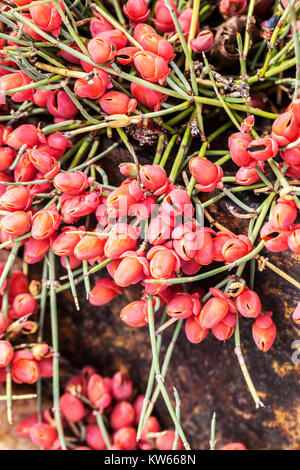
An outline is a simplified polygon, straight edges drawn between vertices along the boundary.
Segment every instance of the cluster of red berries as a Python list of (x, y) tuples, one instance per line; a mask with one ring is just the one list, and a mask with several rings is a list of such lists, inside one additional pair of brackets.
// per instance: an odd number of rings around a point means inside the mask
[(264, 162), (269, 159), (275, 157), (279, 152), (287, 168), (286, 175), (297, 179), (300, 175), (300, 144), (286, 150), (285, 147), (292, 143), (297, 142), (300, 136), (300, 98), (290, 104), (285, 112), (280, 115), (274, 122), (272, 126), (272, 133), (264, 137), (252, 140), (249, 134), (254, 123), (253, 115), (247, 119), (242, 132), (234, 133), (229, 137), (228, 144), (232, 160), (240, 167), (236, 175), (236, 180), (238, 184), (247, 185), (257, 182), (260, 178), (254, 167), (258, 166), (263, 172), (265, 167)]
[[(103, 16), (96, 12), (90, 22), (90, 31), (92, 38), (87, 45), (87, 49), (91, 58), (95, 64), (111, 66), (116, 61), (119, 66), (133, 65), (140, 76), (149, 82), (163, 84), (170, 71), (169, 62), (176, 56), (172, 44), (157, 32), (173, 34), (175, 30), (174, 24), (170, 12), (164, 0), (156, 1), (154, 23), (155, 28), (145, 23), (149, 17), (150, 13), (146, 0), (128, 0), (124, 8), (124, 12), (134, 28), (133, 37), (140, 47), (128, 46), (128, 38), (124, 32), (115, 28)], [(103, 111), (108, 114), (129, 114), (135, 110), (138, 102), (151, 109), (159, 110), (162, 102), (166, 100), (167, 96), (158, 91), (147, 88), (132, 81), (130, 90), (133, 98), (128, 97), (125, 93), (114, 90), (109, 91), (112, 87), (109, 74), (101, 69), (97, 68), (69, 53), (60, 50), (60, 55), (68, 62), (81, 65), (87, 74), (87, 78), (78, 78), (75, 83), (74, 90), (79, 97), (84, 98), (97, 99)], [(8, 91), (34, 82), (21, 70), (8, 74), (6, 68), (1, 68), (0, 91), (8, 93), (13, 101), (18, 102), (30, 100), (39, 107), (47, 107), (48, 111), (54, 116), (56, 122), (74, 118), (78, 110), (71, 98), (64, 90), (59, 88), (55, 90), (43, 89), (31, 89), (14, 93)], [(50, 2), (46, 4), (35, 6), (29, 6), (29, 13), (23, 13), (24, 17), (28, 18), (43, 31), (59, 36), (62, 19), (55, 3)], [(192, 49), (198, 53), (207, 51), (212, 47), (214, 38), (212, 32), (207, 29), (199, 33), (197, 37), (190, 42)], [(187, 8), (178, 13), (175, 4), (171, 2), (184, 34), (188, 36), (192, 18), (192, 8)], [(29, 27), (24, 24), (24, 32), (35, 40), (44, 41), (44, 39)], [(13, 39), (16, 32), (10, 32), (11, 40), (2, 40), (1, 46), (17, 46)], [(15, 4), (24, 6), (31, 3), (30, 0), (16, 0)], [(7, 54), (1, 53), (3, 64), (7, 65)], [(80, 51), (77, 44), (73, 43), (74, 50)], [(64, 5), (60, 1), (60, 6), (64, 12)], [(9, 65), (17, 67), (12, 60)], [(200, 28), (197, 24), (197, 33)]]
[[(0, 383), (6, 382), (6, 366), (10, 365), (10, 371), (12, 379), (15, 383), (22, 384), (20, 383), (32, 384), (36, 382), (39, 377), (47, 378), (52, 377), (52, 362), (53, 350), (44, 342), (34, 343), (27, 347), (18, 346), (18, 341), (23, 335), (34, 334), (37, 330), (37, 323), (28, 318), (37, 313), (38, 307), (36, 301), (30, 292), (30, 287), (27, 277), (20, 271), (16, 270), (11, 275), (10, 279), (3, 284), (2, 291), (8, 287), (8, 302), (7, 317), (1, 310), (0, 315)], [(1, 303), (4, 302), (1, 295)], [(3, 270), (2, 264), (0, 269)]]
[[(138, 443), (136, 429), (139, 421), (144, 399), (144, 395), (139, 395), (134, 398), (134, 393), (132, 381), (127, 373), (119, 371), (112, 378), (100, 376), (93, 367), (87, 366), (82, 369), (80, 373), (70, 379), (65, 388), (65, 393), (61, 396), (59, 405), (61, 411), (68, 449), (85, 450), (133, 450), (137, 449), (148, 450), (155, 448), (159, 450), (172, 450), (176, 432), (172, 430), (162, 430), (156, 416), (150, 416), (144, 425), (141, 437)], [(60, 450), (60, 442), (57, 432), (55, 419), (51, 409), (45, 409), (40, 422), (37, 414), (26, 418), (17, 424), (15, 431), (18, 435), (29, 437), (35, 445), (48, 450)], [(105, 415), (108, 426), (106, 440), (97, 423), (97, 412)], [(68, 437), (78, 422), (85, 430), (83, 438), (78, 438), (78, 434), (70, 439)], [(177, 451), (183, 449), (182, 441), (179, 439)]]

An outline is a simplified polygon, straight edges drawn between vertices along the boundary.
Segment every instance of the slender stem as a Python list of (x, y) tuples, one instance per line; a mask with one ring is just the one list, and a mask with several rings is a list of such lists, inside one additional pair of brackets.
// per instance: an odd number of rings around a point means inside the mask
[(109, 449), (111, 448), (111, 444), (108, 432), (107, 431), (103, 418), (103, 415), (101, 411), (97, 409), (96, 414), (96, 418), (98, 426), (100, 430), (107, 449)]
[(248, 53), (250, 45), (250, 38), (249, 31), (250, 27), (256, 0), (250, 0), (248, 7), (248, 10), (246, 24), (246, 29), (245, 33), (244, 44), (243, 57), (246, 62), (248, 54)]
[[(166, 352), (162, 366), (161, 374), (164, 379), (166, 375), (168, 368), (174, 349), (175, 345), (183, 324), (183, 320), (179, 320), (175, 319), (177, 322), (176, 327), (174, 330), (172, 338)], [(156, 387), (150, 400), (148, 408), (145, 417), (145, 423), (149, 417), (152, 413), (155, 404), (160, 394), (160, 389), (158, 385)], [(159, 328), (157, 331), (157, 336), (159, 333)], [(160, 337), (158, 336), (158, 342)]]
[[(11, 426), (13, 424), (12, 411), (12, 383), (11, 370), (11, 366), (9, 363), (6, 367), (6, 396), (7, 418), (8, 422)], [(2, 306), (1, 310), (5, 316), (6, 319), (8, 319), (8, 287), (4, 290), (2, 301)]]
[(228, 197), (236, 204), (243, 209), (249, 213), (255, 213), (255, 210), (252, 208), (248, 206), (231, 193), (231, 191), (226, 188), (223, 188), (223, 193)]
[(58, 434), (60, 441), (62, 450), (67, 450), (66, 445), (60, 411), (59, 402), (60, 398), (59, 371), (59, 350), (58, 333), (57, 310), (57, 303), (55, 287), (55, 258), (54, 254), (50, 248), (49, 255), (49, 270), (50, 292), (50, 306), (52, 341), (52, 345), (54, 353), (53, 358), (53, 405), (54, 411)]
[[(138, 425), (137, 434), (137, 441), (139, 441), (141, 437), (142, 431), (144, 427), (145, 421), (145, 416), (147, 409), (148, 405), (150, 402), (150, 398), (154, 383), (155, 377), (155, 375), (154, 360), (152, 359), (151, 367), (148, 379), (145, 395)], [(162, 341), (162, 337), (160, 334), (157, 339), (157, 353), (159, 354), (161, 346)], [(163, 324), (167, 315), (165, 310), (162, 316), (161, 321), (160, 323)]]
[[(47, 293), (47, 285), (48, 265), (48, 261), (45, 257), (43, 264), (43, 270), (41, 284), (41, 299), (40, 303), (39, 324), (37, 339), (37, 342), (41, 342), (43, 337), (43, 332), (45, 315), (46, 311)], [(42, 422), (42, 378), (39, 378), (37, 382), (37, 409), (39, 422)]]
[(187, 150), (188, 141), (191, 134), (191, 127), (187, 126), (179, 149), (175, 160), (170, 174), (170, 177), (173, 183), (174, 183), (176, 179), (183, 159)]
[(154, 315), (152, 301), (152, 297), (150, 294), (148, 297), (148, 316), (149, 330), (151, 343), (152, 353), (154, 361), (155, 372), (156, 376), (156, 380), (162, 395), (171, 417), (178, 432), (183, 442), (183, 444), (186, 450), (191, 450), (190, 446), (187, 440), (180, 423), (178, 420), (172, 405), (169, 398), (164, 382), (163, 378), (160, 371), (160, 367), (158, 358), (155, 332), (154, 321)]
[(296, 73), (295, 88), (294, 92), (293, 99), (294, 100), (298, 99), (300, 84), (300, 40), (299, 35), (297, 18), (292, 2), (290, 2), (289, 9), (289, 11), (293, 28), (293, 36), (295, 52), (296, 64)]
[(210, 441), (210, 450), (215, 450), (215, 445), (216, 443), (215, 438), (216, 420), (216, 413), (214, 412), (212, 417), (211, 424)]
[(66, 256), (65, 258), (68, 275), (72, 294), (76, 308), (79, 312), (80, 308), (77, 294), (76, 287), (74, 282), (74, 278), (70, 262), (69, 256)]
[[(19, 249), (21, 242), (20, 241), (16, 242), (15, 241), (13, 248), (12, 248), (8, 257), (4, 268), (0, 277), (0, 290), (2, 289), (3, 285), (13, 266)], [(10, 243), (12, 242), (11, 240)]]
[(239, 315), (237, 311), (236, 313), (236, 321), (234, 337), (235, 339), (235, 347), (234, 351), (238, 359), (240, 367), (242, 371), (243, 375), (256, 406), (256, 408), (263, 407), (265, 407), (263, 403), (260, 399), (257, 393), (251, 378), (248, 371), (242, 352), (240, 344), (239, 320)]
[[(179, 395), (177, 390), (174, 386), (173, 388), (175, 401), (175, 413), (178, 420), (180, 423), (180, 415), (181, 415), (180, 411), (181, 403)], [(178, 449), (179, 437), (178, 429), (176, 427), (175, 429), (175, 436), (172, 450), (176, 450)]]

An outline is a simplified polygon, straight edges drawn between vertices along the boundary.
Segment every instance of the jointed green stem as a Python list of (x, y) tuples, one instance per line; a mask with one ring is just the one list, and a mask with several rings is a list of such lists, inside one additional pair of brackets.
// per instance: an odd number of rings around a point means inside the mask
[(154, 321), (154, 315), (152, 301), (152, 297), (150, 294), (148, 297), (148, 316), (149, 330), (151, 343), (152, 353), (154, 361), (154, 365), (156, 377), (157, 382), (166, 405), (176, 428), (183, 442), (183, 444), (186, 450), (191, 450), (190, 446), (187, 440), (180, 423), (177, 418), (176, 414), (170, 401), (164, 382), (163, 378), (160, 371), (160, 367), (158, 358), (155, 332)]
[(59, 400), (60, 400), (59, 369), (59, 352), (58, 333), (57, 310), (57, 303), (55, 285), (55, 258), (54, 254), (50, 248), (49, 255), (49, 270), (50, 292), (50, 306), (52, 338), (52, 345), (54, 353), (53, 358), (53, 403), (54, 411), (58, 434), (60, 441), (62, 450), (67, 450), (66, 445), (60, 411)]

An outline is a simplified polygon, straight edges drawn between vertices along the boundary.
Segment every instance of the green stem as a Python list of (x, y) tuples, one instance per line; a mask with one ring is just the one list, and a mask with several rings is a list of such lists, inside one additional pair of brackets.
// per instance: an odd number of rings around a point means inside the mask
[(163, 378), (160, 371), (159, 359), (158, 359), (156, 339), (155, 333), (154, 320), (154, 315), (152, 301), (152, 297), (150, 294), (148, 297), (148, 317), (149, 329), (151, 344), (152, 352), (154, 363), (156, 378), (156, 380), (164, 400), (168, 410), (181, 439), (186, 450), (191, 450), (190, 446), (187, 440), (180, 423), (178, 420), (170, 400), (165, 386)]
[(211, 422), (210, 440), (210, 450), (215, 450), (215, 442), (216, 444), (215, 437), (216, 419), (216, 414), (214, 411), (213, 416)]
[(57, 303), (55, 285), (55, 258), (54, 254), (50, 248), (49, 255), (49, 270), (50, 292), (50, 306), (52, 341), (52, 345), (54, 353), (53, 358), (53, 405), (54, 411), (58, 434), (60, 441), (62, 450), (67, 450), (64, 434), (60, 411), (59, 400), (60, 400), (59, 371), (59, 352), (58, 333), (57, 310)]
[[(173, 333), (171, 341), (167, 349), (162, 366), (161, 373), (162, 377), (165, 378), (167, 373), (168, 368), (174, 349), (176, 342), (183, 324), (183, 320), (176, 320), (177, 322), (176, 326)], [(144, 422), (146, 422), (152, 413), (156, 402), (160, 394), (160, 389), (157, 384), (150, 401), (149, 399), (149, 405), (147, 409)], [(159, 340), (162, 329), (158, 334), (158, 342)]]
[(295, 52), (296, 64), (296, 73), (295, 88), (293, 97), (293, 101), (297, 99), (298, 99), (300, 84), (300, 45), (299, 34), (298, 29), (297, 18), (292, 2), (290, 2), (289, 9), (289, 11), (293, 28), (293, 36)]
[(179, 149), (173, 165), (171, 170), (170, 177), (173, 183), (175, 182), (182, 163), (184, 157), (187, 150), (188, 143), (191, 133), (191, 127), (187, 126), (185, 130), (183, 138)]
[[(175, 401), (175, 413), (178, 420), (180, 423), (180, 415), (181, 415), (180, 411), (181, 403), (179, 395), (177, 390), (174, 386), (173, 388)], [(179, 437), (178, 429), (176, 427), (175, 429), (175, 437), (172, 450), (176, 450), (178, 449)]]
[(235, 341), (235, 347), (234, 351), (238, 359), (243, 375), (256, 406), (256, 408), (263, 407), (265, 407), (263, 403), (260, 399), (257, 393), (251, 378), (248, 371), (242, 352), (240, 344), (239, 318), (239, 314), (240, 313), (236, 312), (236, 322), (234, 335)]
[[(144, 427), (145, 421), (145, 416), (147, 409), (148, 405), (150, 402), (150, 398), (154, 383), (155, 378), (155, 374), (154, 361), (152, 358), (150, 373), (149, 374), (146, 390), (142, 408), (138, 425), (137, 434), (137, 441), (139, 441), (141, 437), (142, 431)], [(162, 336), (158, 334), (157, 343), (157, 350), (158, 356), (160, 351), (162, 340)], [(165, 310), (162, 316), (160, 324), (163, 324), (167, 315)]]
[(103, 418), (103, 413), (102, 415), (101, 411), (97, 410), (96, 414), (96, 418), (98, 426), (102, 435), (104, 441), (107, 448), (108, 449), (112, 448), (111, 447), (111, 444), (108, 432), (107, 431)]

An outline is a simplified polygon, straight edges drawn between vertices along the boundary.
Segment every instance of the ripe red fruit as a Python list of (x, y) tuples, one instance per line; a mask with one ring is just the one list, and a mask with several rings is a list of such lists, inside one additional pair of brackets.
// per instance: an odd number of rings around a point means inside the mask
[[(19, 70), (19, 71), (8, 74), (3, 75), (0, 79), (0, 89), (2, 92), (7, 91), (27, 85), (32, 83), (32, 79), (26, 75), (23, 71)], [(22, 102), (32, 98), (32, 89), (29, 90), (23, 91), (11, 94), (12, 100), (16, 102)]]
[(214, 36), (212, 32), (209, 30), (203, 30), (197, 35), (195, 39), (190, 40), (190, 43), (192, 50), (198, 53), (205, 52), (207, 52), (212, 48), (214, 40)]
[(255, 169), (256, 168), (252, 168), (240, 167), (235, 176), (236, 180), (236, 183), (240, 185), (250, 185), (255, 183), (260, 180), (260, 177)]
[(47, 209), (43, 209), (39, 211), (33, 216), (32, 221), (32, 238), (39, 240), (49, 238), (58, 228), (60, 224), (61, 220), (56, 206), (53, 204)]
[(123, 93), (116, 91), (109, 91), (101, 97), (99, 102), (102, 109), (108, 114), (129, 114), (134, 111), (137, 105), (137, 101), (135, 99), (131, 99)]
[(211, 328), (215, 326), (225, 318), (229, 311), (229, 307), (228, 303), (225, 299), (213, 297), (208, 300), (204, 305), (200, 314), (199, 319), (201, 326), (206, 329)]
[(248, 236), (240, 235), (236, 237), (229, 239), (223, 246), (222, 250), (222, 254), (224, 258), (227, 263), (231, 263), (245, 256), (252, 251), (252, 243)]
[(141, 181), (144, 187), (152, 192), (156, 195), (160, 195), (164, 193), (166, 189), (170, 182), (164, 169), (158, 165), (143, 165), (140, 170), (140, 175)]
[(43, 378), (51, 378), (53, 375), (53, 359), (51, 358), (44, 358), (39, 361), (39, 367), (40, 377)]
[(129, 251), (133, 251), (137, 244), (137, 240), (139, 232), (135, 227), (123, 223), (121, 224), (116, 224), (110, 232), (105, 245), (105, 254), (107, 258), (112, 259), (118, 259), (124, 252)]
[(260, 237), (264, 242), (266, 247), (269, 251), (276, 252), (281, 252), (287, 250), (289, 246), (288, 241), (290, 233), (289, 231), (279, 231), (274, 225), (271, 220), (270, 222), (265, 223), (260, 232)]
[(94, 37), (101, 33), (105, 31), (111, 30), (114, 28), (113, 27), (103, 16), (99, 14), (94, 12), (94, 13), (96, 17), (91, 18), (90, 26), (90, 30), (92, 37)]
[(112, 391), (113, 395), (116, 400), (127, 400), (131, 397), (133, 390), (133, 385), (129, 375), (125, 372), (118, 371), (120, 372), (116, 372), (112, 378), (111, 383)]
[(46, 108), (47, 106), (47, 102), (48, 98), (52, 93), (52, 91), (50, 90), (38, 89), (34, 91), (32, 99), (33, 101), (36, 106)]
[(277, 117), (272, 126), (272, 138), (277, 142), (279, 146), (283, 146), (287, 145), (292, 142), (298, 139), (299, 133), (299, 123), (293, 111), (288, 111), (284, 113)]
[(18, 150), (25, 144), (29, 147), (32, 147), (38, 144), (40, 139), (44, 138), (34, 125), (30, 124), (24, 124), (19, 126), (10, 132), (7, 137), (6, 141), (7, 145), (14, 148)]
[(16, 155), (16, 153), (12, 148), (8, 147), (0, 147), (0, 169), (1, 171), (9, 169), (9, 168), (13, 162)]
[(136, 435), (137, 437), (136, 430), (132, 427), (124, 427), (120, 429), (114, 434), (113, 439), (114, 445), (116, 445), (119, 449), (124, 450), (135, 450), (136, 448)]
[(105, 238), (99, 238), (95, 236), (85, 235), (76, 245), (74, 249), (74, 254), (78, 259), (83, 260), (91, 260), (102, 256), (104, 252), (104, 248), (106, 240)]
[(99, 197), (97, 191), (89, 191), (73, 196), (66, 193), (63, 194), (60, 199), (61, 203), (61, 216), (64, 222), (68, 224), (76, 222), (79, 218), (92, 213), (96, 210), (99, 204)]
[(251, 137), (246, 133), (242, 132), (238, 132), (231, 135), (228, 140), (228, 145), (230, 152), (231, 157), (234, 162), (239, 166), (246, 167), (254, 161), (251, 155), (247, 150), (247, 148), (251, 142)]
[[(188, 35), (190, 30), (192, 17), (193, 15), (193, 9), (191, 8), (185, 8), (185, 9), (181, 11), (178, 17), (178, 21), (181, 28), (183, 32), (186, 39)], [(200, 32), (199, 31), (199, 22), (197, 19), (197, 24), (196, 33)]]
[(192, 295), (184, 292), (179, 292), (172, 298), (170, 302), (167, 303), (167, 311), (166, 309), (168, 315), (174, 318), (183, 319), (190, 317), (192, 315), (199, 316), (201, 308), (201, 305), (197, 294)]
[(189, 168), (192, 175), (197, 181), (196, 189), (200, 191), (207, 192), (211, 191), (217, 187), (222, 188), (223, 184), (221, 180), (223, 176), (223, 171), (220, 166), (215, 164), (203, 157), (195, 157), (190, 160), (189, 164)]
[(89, 41), (87, 48), (93, 61), (98, 64), (103, 64), (107, 62), (112, 60), (114, 56), (114, 50), (113, 46), (111, 42), (103, 38), (99, 37), (95, 37)]
[(147, 325), (147, 320), (145, 312), (146, 303), (143, 299), (139, 301), (134, 301), (128, 304), (121, 310), (120, 315), (121, 320), (128, 325), (134, 327), (141, 327)]
[(35, 239), (31, 237), (25, 245), (24, 256), (25, 257), (25, 261), (29, 264), (34, 264), (42, 260), (47, 252), (49, 251), (50, 245), (50, 240), (49, 238), (43, 239)]
[[(33, 21), (39, 28), (45, 31), (51, 31), (54, 36), (59, 36), (60, 28), (62, 23), (62, 19), (60, 14), (54, 2), (49, 3), (29, 8), (29, 11)], [(65, 10), (63, 2), (59, 2), (62, 9)]]
[(52, 243), (51, 247), (53, 252), (58, 256), (68, 256), (73, 255), (75, 246), (77, 245), (80, 240), (80, 235), (74, 233), (70, 233), (70, 232), (78, 230), (76, 227), (70, 226), (66, 226), (62, 228), (62, 233), (59, 234)]
[(294, 201), (288, 201), (282, 198), (279, 198), (276, 205), (274, 207), (271, 214), (271, 220), (275, 228), (281, 231), (289, 230), (291, 225), (293, 224), (296, 219), (297, 215), (297, 207)]
[(239, 451), (243, 450), (247, 450), (244, 444), (239, 442), (232, 442), (234, 443), (230, 443), (222, 447), (220, 450), (235, 450)]
[[(175, 432), (172, 430), (168, 430), (156, 438), (155, 442), (158, 450), (172, 450), (175, 438)], [(181, 438), (179, 438), (177, 450), (183, 450), (183, 444)]]
[(254, 323), (252, 327), (252, 332), (254, 340), (258, 348), (264, 352), (267, 352), (271, 347), (275, 339), (276, 335), (276, 327), (270, 316), (266, 315), (262, 315), (258, 316)]
[(39, 369), (38, 363), (35, 361), (31, 352), (26, 350), (22, 350), (16, 352), (12, 361), (11, 365), (11, 369), (12, 379), (17, 383), (24, 383), (31, 384), (35, 383), (38, 379), (40, 374)]
[(220, 12), (224, 17), (228, 17), (237, 16), (241, 14), (245, 9), (247, 6), (247, 0), (220, 0), (219, 4), (219, 8)]
[(247, 149), (252, 158), (258, 161), (264, 161), (277, 155), (279, 149), (278, 144), (273, 138), (273, 136), (268, 136), (256, 139), (251, 141)]
[(29, 158), (34, 167), (42, 174), (45, 179), (50, 179), (54, 177), (59, 173), (60, 169), (59, 163), (57, 161), (50, 153), (41, 150), (37, 148), (38, 149), (30, 150), (28, 153)]
[(166, 60), (159, 56), (151, 52), (147, 51), (138, 51), (133, 57), (135, 66), (139, 74), (146, 80), (153, 83), (158, 83), (161, 85), (165, 84), (166, 77), (169, 73), (170, 69)]
[(151, 52), (163, 58), (168, 62), (175, 57), (174, 50), (170, 42), (167, 41), (167, 40), (155, 33), (150, 33), (148, 32), (143, 35), (139, 35), (139, 41), (144, 50)]
[(23, 211), (16, 211), (12, 213), (9, 213), (0, 220), (0, 226), (3, 231), (7, 234), (13, 238), (15, 238), (24, 234), (29, 231), (30, 225), (30, 218), (29, 214)]
[(213, 327), (211, 329), (212, 334), (220, 341), (224, 341), (230, 338), (234, 332), (234, 327), (236, 322), (236, 318), (235, 314), (230, 312), (225, 316), (223, 320)]
[(179, 271), (181, 264), (180, 259), (174, 250), (168, 249), (167, 247), (159, 245), (151, 248), (147, 254), (147, 258), (149, 259), (150, 263), (150, 272), (153, 278), (160, 279), (167, 279), (173, 276), (174, 271)]
[(135, 23), (141, 23), (146, 22), (150, 15), (151, 11), (148, 7), (147, 4), (146, 0), (128, 0), (124, 6), (123, 5), (123, 10), (126, 16)]
[[(154, 23), (156, 28), (161, 32), (171, 32), (175, 30), (174, 22), (173, 21), (169, 9), (164, 1), (165, 0), (159, 0), (156, 2), (155, 9), (155, 17), (153, 20)], [(172, 8), (172, 9), (175, 13), (177, 17), (178, 16), (178, 12), (175, 5), (173, 1), (172, 0), (170, 1)]]
[(5, 192), (0, 199), (0, 203), (3, 209), (7, 210), (11, 212), (16, 211), (24, 211), (28, 210), (31, 204), (32, 198), (28, 189), (24, 186), (8, 186)]
[(124, 427), (130, 426), (133, 424), (135, 416), (135, 412), (133, 406), (127, 401), (123, 400), (116, 404), (110, 416), (110, 426), (115, 430), (117, 430)]
[(27, 417), (23, 419), (17, 423), (14, 429), (14, 431), (18, 436), (22, 436), (29, 437), (30, 430), (32, 426), (38, 422), (38, 416), (39, 415), (35, 414), (34, 415)]
[(8, 322), (4, 313), (2, 312), (0, 312), (0, 335), (2, 335), (6, 330), (8, 323)]
[(5, 367), (12, 361), (14, 354), (14, 349), (10, 342), (5, 340), (0, 340), (0, 368)]
[(142, 85), (132, 82), (130, 88), (132, 94), (137, 101), (147, 107), (147, 108), (154, 109), (154, 111), (158, 111), (161, 107), (162, 102), (167, 101), (167, 95), (164, 95), (160, 92), (142, 86)]
[(74, 90), (77, 95), (83, 98), (97, 99), (101, 97), (105, 93), (106, 87), (104, 82), (95, 74), (91, 79), (87, 80), (81, 78), (77, 79), (74, 86)]
[(110, 390), (105, 381), (101, 376), (97, 374), (92, 374), (88, 381), (87, 388), (87, 395), (89, 399), (97, 408), (102, 409), (107, 408), (110, 404), (112, 399)]
[(77, 113), (78, 109), (66, 92), (57, 88), (48, 98), (47, 103), (47, 109), (54, 117), (66, 119), (73, 119)]
[(13, 303), (14, 313), (14, 318), (18, 318), (35, 313), (37, 306), (36, 300), (34, 298), (30, 293), (22, 293), (17, 295), (14, 299)]
[(149, 262), (145, 257), (136, 255), (136, 252), (128, 251), (121, 255), (122, 260), (120, 262), (114, 273), (114, 277), (115, 283), (119, 286), (124, 287), (128, 286), (132, 284), (136, 284), (142, 280), (143, 280), (145, 276), (149, 275)]
[(261, 310), (261, 303), (258, 295), (253, 291), (249, 289), (245, 289), (236, 299), (236, 303), (239, 313), (243, 316), (247, 318), (256, 318), (260, 314)]
[(102, 279), (96, 280), (94, 288), (92, 289), (88, 299), (91, 304), (97, 306), (104, 305), (109, 302), (115, 298), (117, 294), (122, 294), (122, 289), (116, 286), (115, 282), (109, 278), (100, 278)]
[(83, 419), (86, 413), (83, 403), (80, 399), (70, 393), (65, 393), (60, 397), (59, 404), (61, 410), (63, 414), (67, 420), (73, 423), (80, 421)]
[(187, 338), (191, 343), (196, 344), (197, 344), (204, 340), (207, 335), (209, 331), (209, 329), (205, 328), (202, 327), (197, 317), (193, 315), (188, 318), (187, 319), (185, 323), (185, 333)]
[(290, 233), (288, 237), (288, 245), (290, 250), (295, 253), (300, 253), (300, 224), (299, 224), (292, 226)]
[(49, 424), (45, 423), (37, 423), (32, 426), (31, 426), (29, 431), (29, 435), (34, 444), (45, 449), (50, 448), (57, 436), (57, 433), (55, 428)]

